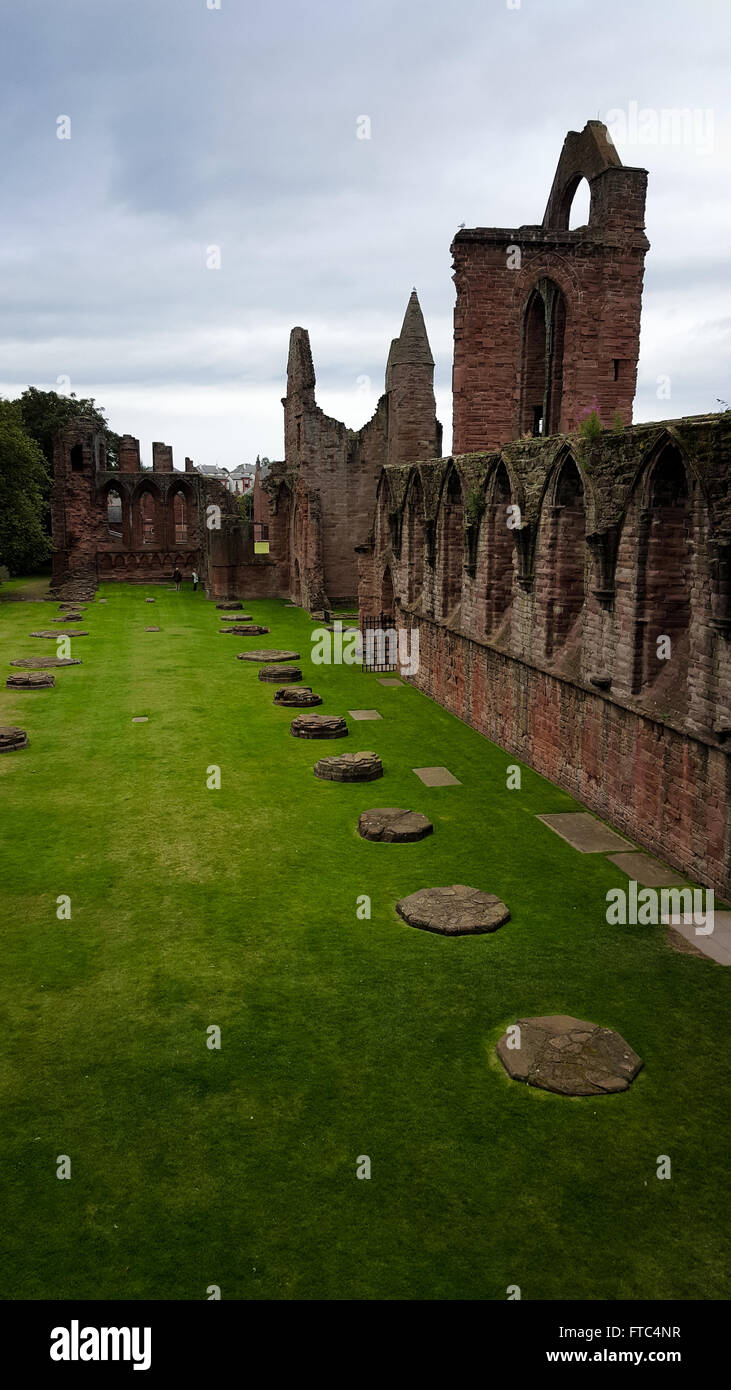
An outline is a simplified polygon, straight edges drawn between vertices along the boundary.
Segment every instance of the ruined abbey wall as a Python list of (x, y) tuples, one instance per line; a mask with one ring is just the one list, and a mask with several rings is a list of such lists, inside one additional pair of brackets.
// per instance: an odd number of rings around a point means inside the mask
[(51, 503), (53, 544), (53, 588), (60, 596), (77, 597), (92, 593), (99, 581), (167, 582), (177, 566), (187, 579), (195, 567), (210, 597), (224, 598), (244, 591), (249, 596), (268, 596), (277, 592), (276, 569), (267, 556), (254, 556), (251, 527), (241, 517), (233, 497), (221, 484), (198, 474), (187, 459), (185, 472), (174, 470), (171, 446), (153, 443), (153, 469), (141, 468), (139, 442), (128, 434), (121, 438), (118, 469), (107, 468), (102, 435), (91, 422), (76, 421), (59, 433), (54, 452), (54, 478)]
[(361, 555), (361, 608), (370, 614), (393, 611), (398, 624), (419, 632), (420, 664), (414, 683), (499, 745), (557, 783), (644, 846), (724, 896), (731, 898), (731, 413), (607, 431), (592, 441), (569, 436), (516, 442), (498, 451), (437, 460), (418, 466), (383, 470), (372, 535)]
[(432, 456), (441, 446), (441, 430), (436, 419), (433, 380), (434, 365), (416, 293), (411, 294), (400, 336), (393, 341), (387, 364), (385, 390), (371, 419), (357, 432), (322, 412), (315, 399), (315, 375), (308, 333), (296, 327), (290, 336), (285, 413), (285, 461), (272, 466), (265, 485), (270, 497), (270, 552), (278, 567), (280, 591), (311, 610), (327, 609), (334, 604), (356, 600), (358, 585), (356, 546), (364, 542), (370, 529), (379, 477), (385, 465)]
[[(647, 171), (623, 166), (602, 122), (591, 121), (580, 134), (572, 131), (565, 140), (542, 225), (513, 228), (477, 228), (458, 231), (452, 245), (456, 293), (453, 378), (455, 454), (495, 447), (526, 434), (546, 436), (572, 430), (593, 407), (605, 426), (631, 423), (636, 380), (644, 258), (649, 245), (644, 230)], [(569, 231), (570, 208), (581, 178), (587, 178), (592, 199), (588, 225)]]

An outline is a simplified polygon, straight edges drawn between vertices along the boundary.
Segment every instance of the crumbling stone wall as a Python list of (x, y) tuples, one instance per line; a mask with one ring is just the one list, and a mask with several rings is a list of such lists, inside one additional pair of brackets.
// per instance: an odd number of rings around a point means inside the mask
[(516, 441), (500, 450), (383, 469), (371, 538), (360, 550), (362, 612), (377, 615), (392, 584), (398, 623), (420, 630), (420, 668), (414, 683), (486, 735), (561, 785), (649, 849), (731, 898), (731, 413), (604, 431), (593, 441), (571, 436)]
[(371, 420), (358, 432), (327, 415), (316, 405), (315, 376), (308, 333), (302, 328), (293, 329), (290, 339), (286, 396), (283, 401), (285, 416), (285, 460), (272, 466), (265, 484), (271, 500), (270, 548), (279, 566), (281, 591), (312, 610), (355, 599), (358, 585), (356, 547), (366, 539), (371, 523), (378, 479), (385, 464), (432, 456), (441, 446), (441, 428), (437, 422), (433, 385), (434, 365), (416, 292), (412, 292), (400, 336), (391, 345), (386, 374), (386, 389)]
[[(453, 377), (455, 454), (498, 447), (527, 433), (545, 436), (574, 429), (582, 415), (595, 407), (604, 426), (631, 422), (637, 368), (644, 259), (649, 245), (643, 228), (647, 177), (645, 169), (623, 167), (603, 123), (591, 120), (581, 133), (570, 132), (566, 138), (541, 227), (463, 229), (456, 234), (452, 246), (456, 292)], [(568, 231), (571, 202), (583, 176), (588, 182), (592, 201), (588, 225)]]
[(153, 470), (141, 469), (139, 442), (128, 434), (121, 437), (118, 469), (107, 469), (102, 437), (93, 422), (75, 421), (59, 433), (54, 450), (54, 479), (52, 491), (53, 589), (59, 596), (79, 598), (92, 595), (99, 581), (154, 582), (169, 580), (176, 566), (188, 577), (195, 567), (211, 597), (270, 596), (277, 592), (276, 568), (267, 556), (254, 556), (252, 528), (240, 515), (235, 499), (217, 480), (202, 477), (186, 459), (186, 472), (175, 471), (170, 445), (153, 444)]

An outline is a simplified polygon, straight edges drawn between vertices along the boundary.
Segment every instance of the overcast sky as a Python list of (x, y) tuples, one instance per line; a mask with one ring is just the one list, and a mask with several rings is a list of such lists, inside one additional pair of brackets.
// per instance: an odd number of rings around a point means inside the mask
[[(610, 115), (622, 162), (649, 168), (646, 265), (637, 420), (709, 411), (731, 398), (729, 33), (729, 0), (424, 0), (278, 0), (123, 0), (4, 0), (2, 7), (2, 315), (0, 319), (0, 395), (15, 396), (28, 384), (96, 396), (116, 430), (139, 436), (147, 464), (153, 438), (172, 443), (178, 468), (185, 458), (232, 467), (261, 455), (282, 457), (282, 411), (289, 330), (299, 324), (310, 330), (321, 407), (357, 428), (370, 417), (382, 388), (389, 342), (398, 332), (411, 288), (417, 286), (436, 362), (437, 403), (449, 448), (453, 292), (449, 246), (458, 224), (513, 227), (540, 222), (565, 132)], [(696, 113), (678, 139), (651, 129), (663, 110)], [(71, 139), (58, 139), (62, 116), (70, 118)]]

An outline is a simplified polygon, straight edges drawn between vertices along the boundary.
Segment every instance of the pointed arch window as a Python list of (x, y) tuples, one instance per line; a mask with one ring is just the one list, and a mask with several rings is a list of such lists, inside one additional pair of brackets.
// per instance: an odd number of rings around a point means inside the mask
[(544, 278), (538, 281), (527, 302), (523, 327), (520, 422), (520, 433), (541, 437), (556, 433), (560, 427), (562, 393), (563, 389), (563, 360), (566, 323), (566, 300), (560, 288), (550, 279)]

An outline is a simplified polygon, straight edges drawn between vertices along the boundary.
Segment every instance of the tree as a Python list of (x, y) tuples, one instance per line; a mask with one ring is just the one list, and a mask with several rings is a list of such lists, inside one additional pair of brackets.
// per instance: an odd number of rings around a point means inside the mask
[(50, 482), (48, 471), (41, 447), (24, 429), (21, 402), (0, 400), (0, 563), (15, 575), (34, 571), (49, 558), (51, 545), (44, 526)]
[(104, 432), (108, 468), (115, 468), (118, 463), (119, 436), (110, 430), (103, 410), (96, 406), (94, 398), (77, 398), (74, 393), (64, 396), (54, 391), (45, 391), (29, 386), (19, 397), (24, 428), (41, 447), (51, 476), (53, 468), (53, 448), (55, 436), (60, 426), (80, 417), (90, 418), (95, 426)]

